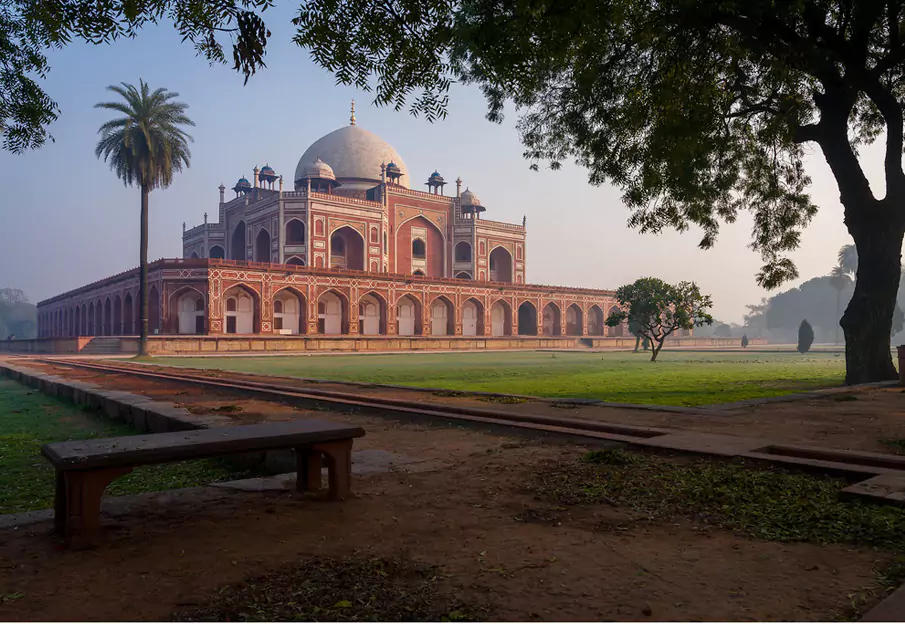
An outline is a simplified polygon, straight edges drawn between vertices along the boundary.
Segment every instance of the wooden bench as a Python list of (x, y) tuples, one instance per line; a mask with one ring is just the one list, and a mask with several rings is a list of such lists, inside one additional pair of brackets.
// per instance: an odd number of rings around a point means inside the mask
[(351, 452), (354, 438), (364, 436), (362, 428), (314, 420), (296, 421), (89, 440), (61, 442), (43, 445), (42, 452), (56, 470), (55, 528), (71, 547), (93, 546), (99, 539), (101, 498), (106, 487), (115, 479), (130, 472), (137, 466), (272, 450), (294, 449), (297, 461), (297, 490), (302, 491), (317, 491), (321, 489), (321, 472), (324, 462), (328, 470), (330, 499), (342, 499), (349, 494), (351, 474)]

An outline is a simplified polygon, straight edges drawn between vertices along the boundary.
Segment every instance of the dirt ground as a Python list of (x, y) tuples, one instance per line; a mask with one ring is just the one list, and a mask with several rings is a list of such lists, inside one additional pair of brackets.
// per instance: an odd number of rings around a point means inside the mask
[[(219, 588), (305, 556), (404, 555), (417, 562), (443, 567), (461, 600), (490, 605), (495, 620), (825, 620), (847, 612), (850, 594), (874, 584), (873, 567), (888, 557), (869, 550), (757, 541), (683, 522), (672, 524), (632, 524), (629, 530), (613, 529), (627, 519), (626, 509), (597, 505), (548, 510), (528, 491), (532, 467), (545, 460), (576, 459), (586, 448), (546, 440), (504, 437), (458, 428), (432, 427), (322, 412), (318, 418), (361, 424), (369, 432), (356, 448), (385, 449), (433, 464), (426, 472), (397, 471), (354, 478), (354, 498), (340, 503), (293, 499), (287, 494), (236, 493), (224, 491), (216, 498), (159, 507), (150, 500), (144, 508), (113, 518), (103, 547), (93, 551), (62, 551), (56, 548), (49, 523), (0, 531), (0, 593), (23, 595), (0, 604), (0, 620), (157, 620), (170, 618), (173, 611), (204, 602)], [(519, 521), (516, 517), (545, 519), (534, 522)]]
[[(306, 387), (430, 403), (467, 405), (548, 416), (586, 419), (603, 422), (670, 428), (761, 438), (777, 442), (887, 453), (905, 453), (905, 445), (888, 444), (889, 441), (905, 440), (905, 391), (898, 387), (854, 390), (850, 393), (788, 402), (773, 402), (755, 406), (689, 411), (684, 413), (594, 406), (573, 406), (542, 401), (528, 401), (516, 404), (501, 404), (482, 400), (474, 395), (452, 396), (430, 392), (370, 386), (364, 387), (340, 383), (314, 384), (293, 378), (275, 377), (278, 383), (302, 388)], [(64, 376), (145, 394), (154, 393), (158, 383), (121, 376), (100, 375), (92, 372), (60, 366), (41, 365), (28, 361), (29, 366)], [(262, 381), (261, 376), (229, 372), (229, 378)], [(186, 369), (170, 369), (182, 372)]]
[[(177, 403), (201, 413), (227, 405), (242, 411), (222, 413), (239, 423), (306, 417), (358, 424), (368, 431), (355, 448), (388, 451), (421, 461), (426, 470), (402, 469), (353, 478), (353, 498), (338, 503), (296, 498), (286, 493), (245, 493), (205, 487), (205, 495), (163, 505), (151, 497), (125, 514), (108, 515), (105, 545), (93, 551), (63, 551), (52, 536), (50, 522), (0, 530), (0, 620), (166, 620), (176, 611), (206, 602), (220, 588), (308, 556), (405, 556), (419, 563), (442, 567), (462, 601), (490, 605), (493, 620), (778, 620), (811, 621), (850, 615), (853, 595), (875, 586), (874, 569), (890, 556), (867, 549), (754, 540), (690, 522), (664, 523), (638, 522), (626, 508), (598, 504), (553, 509), (530, 492), (534, 467), (547, 460), (575, 460), (588, 448), (561, 440), (488, 432), (450, 425), (405, 423), (383, 418), (299, 409), (288, 405), (241, 398), (180, 383), (170, 383), (29, 363), (29, 367)], [(628, 410), (601, 410), (608, 421), (677, 426), (721, 427), (739, 433), (767, 422), (757, 435), (815, 442), (778, 418), (758, 415), (759, 407), (747, 415), (720, 415), (708, 424), (696, 417)], [(870, 392), (851, 402), (798, 406), (826, 423), (814, 429), (842, 429), (847, 410), (861, 411), (863, 422), (872, 422), (868, 407), (881, 410), (900, 396)], [(764, 411), (787, 410), (787, 420), (794, 404), (768, 405)], [(557, 413), (576, 413), (546, 406)]]

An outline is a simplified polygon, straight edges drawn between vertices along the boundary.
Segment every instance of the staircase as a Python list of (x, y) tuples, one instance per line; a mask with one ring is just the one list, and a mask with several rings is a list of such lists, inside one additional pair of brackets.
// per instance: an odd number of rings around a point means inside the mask
[(80, 355), (120, 355), (127, 354), (132, 351), (126, 351), (121, 339), (117, 337), (93, 337), (79, 352)]

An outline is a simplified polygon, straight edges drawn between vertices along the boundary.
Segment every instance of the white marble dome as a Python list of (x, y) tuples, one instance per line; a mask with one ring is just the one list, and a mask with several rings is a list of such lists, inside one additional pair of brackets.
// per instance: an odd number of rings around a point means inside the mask
[[(306, 179), (304, 178), (321, 179), (336, 180), (335, 173), (331, 167), (318, 157), (315, 161), (303, 166), (301, 161), (296, 174), (297, 179)], [(299, 167), (303, 170), (300, 176), (298, 172)]]
[(356, 125), (351, 125), (337, 129), (314, 142), (305, 152), (300, 159), (295, 173), (295, 180), (305, 179), (306, 170), (319, 158), (331, 167), (337, 181), (341, 183), (344, 189), (364, 191), (381, 182), (381, 165), (393, 162), (399, 166), (404, 174), (399, 183), (408, 189), (409, 172), (400, 154), (385, 141), (376, 135)]
[(463, 206), (474, 206), (483, 207), (479, 198), (475, 193), (466, 188), (466, 190), (461, 194), (460, 199), (460, 204)]

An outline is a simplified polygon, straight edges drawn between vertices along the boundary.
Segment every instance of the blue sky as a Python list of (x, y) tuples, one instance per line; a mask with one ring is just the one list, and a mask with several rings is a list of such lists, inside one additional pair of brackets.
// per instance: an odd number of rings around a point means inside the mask
[[(698, 250), (699, 232), (642, 235), (625, 227), (628, 214), (615, 187), (589, 187), (585, 171), (573, 165), (558, 171), (530, 172), (515, 127), (516, 112), (511, 110), (503, 125), (486, 121), (484, 100), (476, 88), (453, 88), (448, 119), (432, 124), (401, 111), (372, 106), (368, 94), (336, 85), (334, 79), (291, 42), (291, 5), (264, 14), (273, 33), (267, 57), (268, 68), (244, 85), (242, 78), (226, 66), (210, 66), (168, 26), (146, 28), (137, 38), (105, 46), (76, 44), (50, 55), (52, 71), (43, 86), (62, 108), (61, 119), (50, 128), (56, 142), (19, 157), (0, 151), (0, 181), (4, 194), (0, 207), (0, 286), (22, 288), (34, 302), (138, 265), (139, 191), (125, 187), (93, 153), (99, 127), (111, 113), (93, 108), (94, 103), (116, 97), (104, 90), (109, 83), (145, 81), (178, 92), (196, 123), (191, 166), (170, 188), (152, 193), (150, 258), (181, 256), (181, 223), (200, 224), (206, 211), (215, 219), (220, 182), (231, 187), (237, 178), (266, 163), (290, 178), (303, 151), (318, 138), (348, 122), (350, 100), (356, 99), (358, 124), (392, 143), (410, 167), (411, 185), (417, 189), (435, 168), (450, 181), (460, 176), (488, 208), (485, 218), (515, 222), (528, 217), (528, 282), (613, 289), (646, 274), (672, 281), (695, 280), (714, 297), (716, 317), (739, 323), (746, 307), (768, 294), (753, 279), (760, 265), (759, 255), (748, 249), (752, 220), (746, 215), (722, 232), (715, 250)], [(819, 151), (807, 160), (814, 181), (812, 193), (821, 210), (794, 256), (804, 279), (830, 272), (839, 246), (852, 242), (843, 225), (836, 185)], [(882, 151), (879, 145), (862, 150), (862, 163), (882, 196)]]

